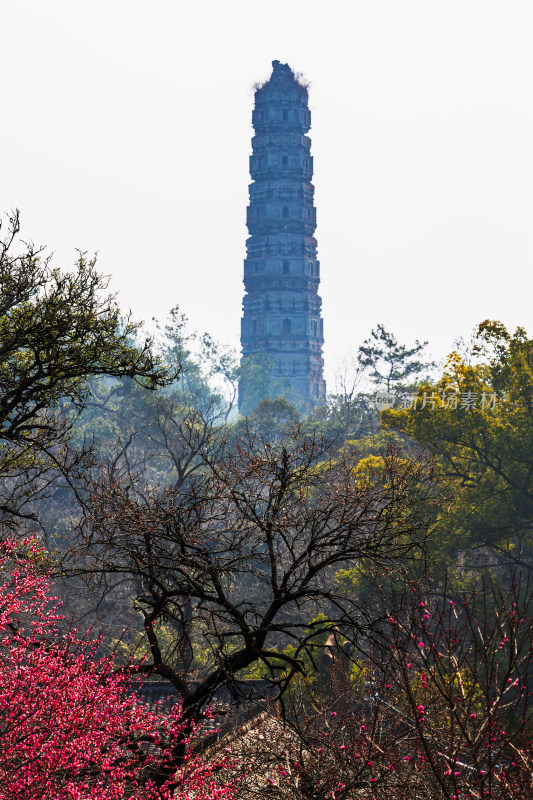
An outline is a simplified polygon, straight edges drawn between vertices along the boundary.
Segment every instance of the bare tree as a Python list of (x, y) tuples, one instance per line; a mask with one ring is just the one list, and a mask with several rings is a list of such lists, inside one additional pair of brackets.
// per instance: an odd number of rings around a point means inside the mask
[[(431, 497), (435, 490), (431, 467), (423, 461), (408, 461), (394, 448), (384, 454), (379, 471), (356, 475), (349, 460), (334, 461), (318, 441), (310, 441), (296, 432), (282, 445), (274, 447), (249, 438), (239, 441), (219, 459), (205, 461), (204, 470), (195, 474), (184, 484), (159, 491), (145, 487), (141, 494), (116, 477), (112, 469), (101, 477), (93, 493), (91, 521), (72, 550), (70, 572), (99, 582), (104, 593), (116, 578), (128, 580), (150, 652), (147, 659), (133, 667), (141, 673), (159, 675), (172, 683), (182, 699), (184, 717), (198, 723), (218, 687), (229, 685), (257, 664), (282, 695), (302, 666), (304, 657), (315, 657), (317, 637), (337, 624), (354, 636), (368, 625), (352, 592), (336, 580), (339, 568), (393, 572), (401, 562), (420, 556), (431, 524)], [(308, 622), (321, 610), (328, 616), (309, 631)]]
[(334, 392), (328, 398), (328, 419), (334, 426), (338, 426), (341, 441), (358, 438), (363, 432), (369, 432), (374, 428), (378, 427), (379, 417), (367, 392), (363, 392), (364, 369), (356, 358), (344, 361), (339, 365), (336, 376)]

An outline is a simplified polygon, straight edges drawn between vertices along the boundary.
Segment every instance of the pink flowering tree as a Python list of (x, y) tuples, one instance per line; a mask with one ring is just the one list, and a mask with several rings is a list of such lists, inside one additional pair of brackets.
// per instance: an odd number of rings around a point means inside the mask
[(252, 798), (261, 790), (266, 797), (302, 800), (488, 800), (522, 800), (533, 797), (533, 720), (530, 685), (533, 662), (533, 625), (530, 615), (533, 605), (530, 591), (517, 580), (506, 596), (495, 590), (484, 590), (472, 596), (427, 598), (417, 586), (390, 598), (381, 643), (374, 643), (367, 657), (345, 672), (344, 691), (334, 668), (329, 692), (323, 681), (310, 675), (288, 699), (288, 725), (271, 717), (264, 720), (254, 735), (233, 746), (232, 753), (248, 764), (248, 776), (241, 786), (241, 798)]
[[(169, 798), (204, 800), (230, 799), (235, 796), (236, 782), (217, 779), (231, 763), (227, 757), (206, 762), (193, 754), (190, 733), (185, 737), (178, 706), (168, 715), (153, 713), (138, 700), (127, 674), (115, 671), (112, 657), (98, 657), (99, 642), (78, 637), (75, 631), (60, 636), (57, 598), (50, 598), (48, 581), (42, 567), (44, 554), (34, 541), (0, 542), (0, 800), (86, 800), (115, 800), (126, 797), (136, 800), (161, 800)], [(175, 769), (174, 756), (177, 749), (183, 755)]]
[(387, 668), (381, 679), (381, 697), (391, 706), (399, 708), (409, 722), (420, 751), (418, 757), (431, 781), (441, 792), (435, 796), (457, 800), (464, 798), (533, 798), (533, 726), (531, 681), (533, 666), (533, 599), (530, 585), (515, 574), (507, 593), (494, 586), (483, 586), (468, 595), (440, 596), (428, 599), (416, 588), (391, 602), (386, 634), (387, 646)]

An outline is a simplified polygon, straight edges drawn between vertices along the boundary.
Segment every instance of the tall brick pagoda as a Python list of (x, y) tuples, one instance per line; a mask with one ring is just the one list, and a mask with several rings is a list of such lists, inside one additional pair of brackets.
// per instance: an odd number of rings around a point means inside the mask
[[(313, 159), (310, 153), (311, 140), (307, 135), (311, 123), (307, 90), (288, 65), (274, 60), (271, 78), (256, 90), (252, 120), (255, 134), (252, 140), (250, 201), (247, 211), (248, 240), (244, 271), (245, 291), (241, 324), (242, 359), (262, 351), (272, 363), (276, 387), (286, 387), (277, 392), (293, 400), (298, 396), (303, 406), (312, 407), (324, 399), (326, 390), (323, 375), (321, 300), (318, 294), (319, 264), (315, 237), (316, 217), (312, 180)], [(238, 404), (241, 410), (248, 408), (242, 385)]]

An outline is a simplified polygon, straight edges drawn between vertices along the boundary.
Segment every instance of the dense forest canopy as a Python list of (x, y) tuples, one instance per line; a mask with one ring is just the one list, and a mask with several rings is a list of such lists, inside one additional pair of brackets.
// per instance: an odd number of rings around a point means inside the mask
[[(479, 324), (470, 354), (451, 353), (440, 374), (425, 354), (428, 343), (402, 344), (379, 323), (340, 375), (337, 386), (320, 407), (308, 408), (275, 382), (263, 353), (239, 365), (237, 355), (207, 334), (190, 334), (184, 313), (176, 306), (151, 339), (121, 314), (93, 260), (82, 253), (69, 273), (54, 268), (42, 250), (18, 242), (19, 215), (12, 215), (0, 253), (0, 510), (4, 542), (2, 644), (12, 648), (1, 669), (20, 656), (34, 685), (37, 654), (54, 653), (55, 665), (69, 662), (69, 621), (96, 630), (97, 644), (81, 646), (80, 681), (92, 662), (109, 665), (126, 680), (164, 680), (176, 695), (175, 728), (166, 731), (165, 758), (154, 761), (150, 747), (120, 776), (125, 797), (136, 780), (140, 797), (164, 797), (187, 782), (188, 746), (222, 688), (238, 698), (242, 682), (263, 681), (275, 691), (287, 742), (282, 751), (272, 730), (214, 773), (207, 761), (197, 797), (253, 797), (255, 792), (320, 800), (325, 796), (391, 798), (526, 797), (531, 788), (531, 572), (533, 564), (533, 342), (522, 328), (511, 334), (501, 323), (487, 320)], [(28, 576), (24, 591), (44, 598), (49, 578), (63, 601), (67, 619), (42, 617), (37, 638), (26, 638), (15, 598), (21, 573)], [(71, 780), (90, 792), (103, 765), (96, 758)], [(155, 719), (128, 705), (121, 682), (115, 701), (141, 720), (153, 744)], [(238, 382), (249, 382), (247, 416), (236, 413)], [(336, 667), (333, 690), (320, 667), (329, 659)], [(42, 615), (42, 607), (30, 600), (22, 612)], [(259, 770), (266, 782), (260, 790), (248, 778)], [(141, 745), (120, 732), (134, 752)], [(63, 786), (53, 768), (47, 780)], [(0, 707), (2, 725), (7, 725), (6, 704)], [(0, 769), (16, 770), (16, 757)]]

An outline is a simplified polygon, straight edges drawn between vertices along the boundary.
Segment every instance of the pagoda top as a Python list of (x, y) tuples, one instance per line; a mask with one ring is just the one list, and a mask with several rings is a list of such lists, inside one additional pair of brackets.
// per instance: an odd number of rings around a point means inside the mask
[(272, 73), (270, 79), (257, 86), (257, 92), (260, 93), (271, 88), (280, 89), (288, 89), (295, 88), (307, 97), (307, 86), (299, 74), (295, 74), (289, 65), (281, 63), (279, 60), (272, 60)]
[(277, 60), (273, 60), (272, 63), (273, 70), (272, 75), (270, 80), (279, 80), (285, 78), (290, 78), (295, 79), (293, 71), (288, 64), (284, 64)]

